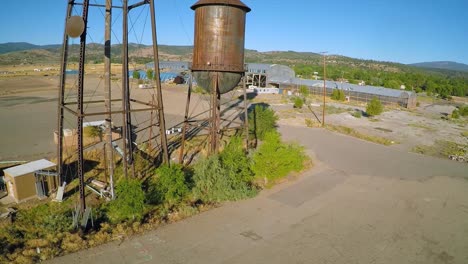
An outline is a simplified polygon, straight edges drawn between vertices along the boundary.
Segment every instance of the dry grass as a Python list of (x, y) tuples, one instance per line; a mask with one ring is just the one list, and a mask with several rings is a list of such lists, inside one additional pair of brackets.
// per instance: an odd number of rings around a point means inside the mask
[(325, 125), (326, 129), (343, 134), (351, 136), (371, 142), (388, 146), (391, 145), (396, 144), (396, 142), (386, 138), (371, 135), (367, 135), (359, 132), (349, 127), (333, 125)]
[(450, 155), (457, 156), (465, 156), (467, 153), (468, 145), (459, 144), (455, 142), (444, 140), (437, 140), (434, 144), (430, 146), (426, 145), (421, 145), (415, 146), (411, 151), (420, 154), (443, 158), (449, 158)]
[(411, 127), (419, 128), (423, 129), (429, 132), (434, 132), (438, 130), (432, 127), (430, 127), (426, 125), (414, 123), (410, 123), (410, 124), (407, 125)]

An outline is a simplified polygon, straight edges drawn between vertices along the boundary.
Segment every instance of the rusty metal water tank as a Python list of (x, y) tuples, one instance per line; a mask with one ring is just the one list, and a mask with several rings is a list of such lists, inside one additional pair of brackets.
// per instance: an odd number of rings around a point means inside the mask
[(239, 82), (245, 72), (244, 59), (245, 25), (246, 19), (246, 15), (251, 9), (239, 0), (200, 0), (191, 7), (195, 12), (195, 36), (192, 68), (193, 76), (197, 81), (198, 85), (207, 91), (211, 93), (213, 85), (217, 83), (219, 90), (221, 94), (231, 91)]

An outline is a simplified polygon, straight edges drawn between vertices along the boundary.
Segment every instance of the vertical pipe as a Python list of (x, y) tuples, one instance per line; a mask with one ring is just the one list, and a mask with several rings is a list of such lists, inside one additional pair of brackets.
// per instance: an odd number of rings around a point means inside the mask
[(243, 84), (244, 102), (244, 127), (246, 139), (246, 149), (250, 148), (249, 147), (249, 138), (248, 113), (248, 104), (247, 100), (246, 83), (246, 75), (244, 74), (243, 80)]
[(127, 114), (128, 110), (127, 105), (128, 100), (128, 96), (127, 90), (129, 89), (128, 74), (128, 0), (122, 0), (123, 8), (123, 27), (122, 54), (122, 113), (122, 129), (123, 151), (123, 171), (126, 178), (128, 177), (128, 146), (130, 142), (128, 142), (128, 116)]
[(217, 134), (219, 118), (218, 105), (218, 93), (219, 95), (218, 86), (218, 74), (219, 73), (216, 72), (212, 73), (212, 77), (213, 75), (212, 81), (211, 102), (211, 134), (211, 153), (209, 154), (215, 154), (217, 153), (218, 143), (218, 136)]
[(179, 162), (182, 166), (183, 165), (183, 161), (184, 153), (185, 142), (188, 124), (188, 119), (190, 104), (191, 97), (192, 83), (192, 76), (190, 76), (188, 88), (187, 98), (186, 102), (186, 106), (184, 118), (184, 122), (183, 129), (182, 133), (181, 146), (179, 154)]
[[(150, 127), (148, 141), (148, 149), (152, 150), (152, 143), (151, 143), (153, 136), (154, 118), (154, 110), (152, 109), (150, 112)], [(152, 97), (152, 98), (150, 103), (152, 108), (156, 108), (155, 107), (155, 99), (153, 94)]]
[(105, 45), (104, 50), (105, 56), (104, 60), (105, 74), (105, 108), (107, 113), (106, 116), (106, 130), (105, 159), (107, 166), (106, 166), (108, 171), (110, 188), (111, 195), (111, 199), (114, 199), (114, 184), (113, 180), (114, 168), (113, 149), (112, 144), (112, 125), (111, 102), (111, 38), (112, 9), (112, 0), (106, 0), (105, 27)]
[(66, 16), (65, 21), (64, 33), (63, 38), (61, 68), (60, 83), (60, 87), (58, 97), (59, 102), (58, 103), (57, 116), (58, 114), (57, 131), (57, 172), (59, 180), (59, 185), (61, 185), (63, 181), (65, 181), (63, 173), (63, 132), (64, 114), (64, 110), (63, 108), (65, 104), (64, 100), (64, 96), (66, 83), (66, 71), (68, 55), (68, 42), (69, 38), (66, 30), (66, 26), (68, 19), (71, 15), (74, 4), (74, 0), (70, 0), (68, 3)]
[(323, 61), (324, 73), (323, 90), (323, 104), (322, 121), (322, 127), (326, 126), (325, 125), (325, 113), (326, 95), (326, 64), (325, 55), (324, 53)]
[(169, 164), (169, 158), (167, 142), (165, 119), (164, 114), (164, 110), (162, 96), (162, 92), (160, 76), (158, 46), (156, 28), (156, 22), (155, 11), (154, 0), (149, 0), (150, 2), (151, 23), (152, 27), (153, 52), (154, 60), (155, 79), (157, 92), (157, 100), (159, 108), (158, 110), (159, 118), (160, 138), (161, 136), (162, 155), (164, 164)]
[(83, 107), (84, 85), (84, 79), (86, 47), (87, 28), (88, 16), (88, 10), (89, 0), (83, 0), (83, 18), (85, 27), (83, 32), (80, 38), (80, 55), (79, 68), (78, 85), (77, 108), (78, 117), (77, 118), (77, 136), (78, 140), (77, 145), (78, 153), (77, 168), (77, 172), (79, 180), (79, 191), (80, 195), (81, 205), (80, 209), (82, 214), (86, 208), (84, 182), (84, 169), (83, 146), (83, 129), (84, 111)]

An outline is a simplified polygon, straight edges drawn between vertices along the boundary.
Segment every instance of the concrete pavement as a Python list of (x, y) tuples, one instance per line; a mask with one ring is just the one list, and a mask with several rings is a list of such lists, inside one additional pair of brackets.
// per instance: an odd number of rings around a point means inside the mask
[(253, 199), (225, 204), (224, 206), (128, 240), (120, 244), (116, 242), (49, 261), (49, 263), (366, 263), (448, 263), (468, 263), (468, 171), (468, 165), (403, 152), (318, 129), (308, 129), (296, 127), (280, 127), (285, 139), (294, 139), (306, 147), (308, 152), (318, 159), (314, 169), (293, 182), (288, 182), (265, 191)]

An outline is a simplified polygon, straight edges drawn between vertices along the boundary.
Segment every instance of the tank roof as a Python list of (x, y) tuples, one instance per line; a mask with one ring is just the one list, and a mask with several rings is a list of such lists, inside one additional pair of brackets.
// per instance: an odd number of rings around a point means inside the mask
[(250, 8), (239, 0), (199, 0), (198, 2), (191, 6), (191, 9), (194, 10), (199, 7), (201, 6), (210, 5), (224, 5), (238, 7), (246, 11), (246, 12), (250, 12), (251, 10), (251, 8)]

